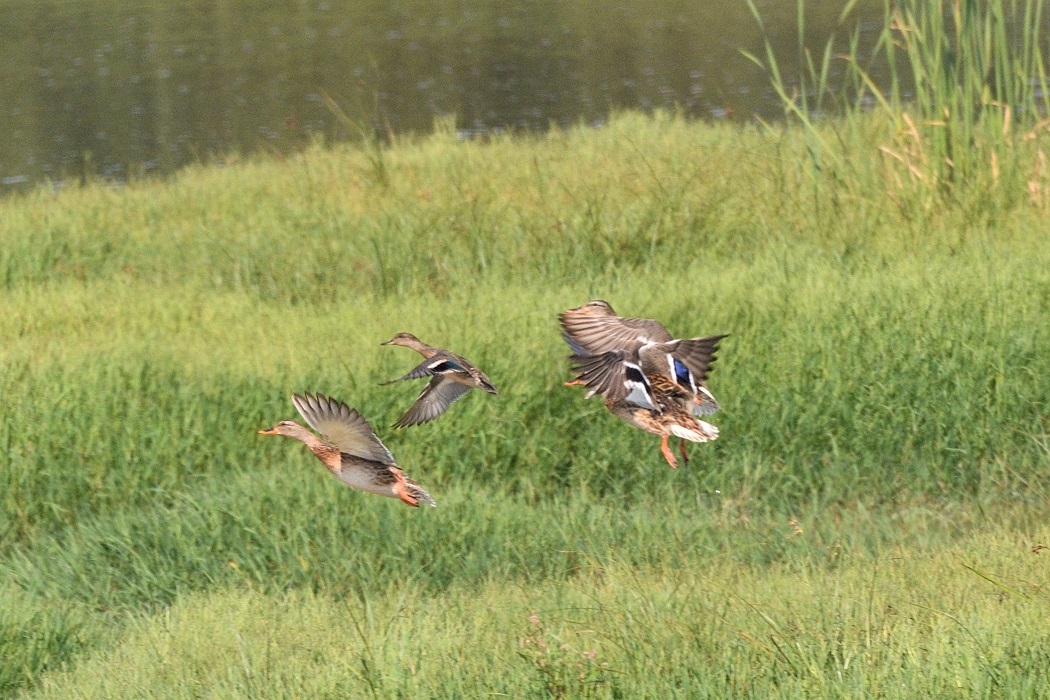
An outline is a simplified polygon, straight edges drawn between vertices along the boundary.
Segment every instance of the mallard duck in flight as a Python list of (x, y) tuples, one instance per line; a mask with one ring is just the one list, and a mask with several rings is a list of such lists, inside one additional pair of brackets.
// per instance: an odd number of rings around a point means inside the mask
[(436, 503), (427, 491), (406, 475), (397, 465), (391, 453), (375, 434), (370, 425), (359, 412), (343, 403), (319, 394), (307, 394), (292, 396), (293, 404), (306, 422), (325, 439), (320, 439), (303, 426), (292, 420), (281, 421), (272, 428), (258, 432), (264, 435), (279, 435), (302, 441), (333, 475), (349, 487), (386, 497), (396, 498), (415, 508), (422, 502), (434, 507)]
[(674, 339), (662, 324), (652, 319), (625, 318), (617, 316), (608, 302), (597, 300), (559, 314), (564, 339), (574, 351), (571, 361), (576, 372), (576, 379), (568, 384), (583, 384), (589, 389), (588, 397), (601, 393), (608, 411), (638, 428), (662, 436), (661, 451), (669, 465), (677, 469), (677, 461), (668, 446), (668, 438), (673, 435), (680, 438), (679, 449), (684, 462), (689, 462), (684, 440), (704, 442), (716, 439), (719, 433), (718, 428), (696, 417), (717, 411), (720, 407), (704, 381), (723, 335), (689, 339)]
[[(716, 345), (725, 335), (686, 341), (676, 341), (663, 325), (654, 319), (618, 317), (611, 305), (603, 300), (594, 300), (582, 306), (562, 312), (559, 316), (564, 338), (576, 355), (594, 355), (616, 350), (623, 350), (630, 356), (637, 353), (643, 345), (669, 343), (673, 341), (687, 344), (674, 348), (669, 361), (673, 363), (673, 375), (678, 383), (693, 394), (696, 406), (691, 410), (697, 415), (706, 415), (716, 412), (721, 407), (704, 381), (709, 365), (714, 359), (714, 346), (709, 356), (703, 349), (707, 346), (695, 344), (697, 340), (712, 341)], [(570, 385), (580, 383), (574, 380)]]
[(393, 426), (399, 428), (425, 423), (442, 415), (452, 403), (462, 397), (472, 388), (477, 388), (497, 395), (497, 390), (485, 374), (469, 361), (446, 350), (430, 346), (409, 333), (401, 332), (382, 345), (396, 345), (412, 348), (426, 359), (407, 374), (386, 384), (428, 376), (432, 378), (406, 413)]

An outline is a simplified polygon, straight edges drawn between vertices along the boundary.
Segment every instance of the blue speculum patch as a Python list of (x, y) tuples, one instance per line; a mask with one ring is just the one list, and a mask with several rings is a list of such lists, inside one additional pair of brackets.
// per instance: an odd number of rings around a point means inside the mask
[(446, 360), (430, 368), (432, 372), (438, 373), (442, 373), (458, 371), (466, 371), (456, 363), (450, 360)]
[(689, 388), (691, 384), (691, 376), (687, 367), (682, 363), (676, 359), (673, 359), (674, 368), (677, 382)]

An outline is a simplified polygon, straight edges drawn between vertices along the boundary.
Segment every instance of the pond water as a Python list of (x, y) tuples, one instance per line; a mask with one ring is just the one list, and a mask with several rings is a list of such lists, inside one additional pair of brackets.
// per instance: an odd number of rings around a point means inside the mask
[[(463, 136), (502, 129), (542, 129), (551, 125), (600, 124), (612, 110), (672, 107), (704, 119), (775, 118), (783, 113), (763, 72), (740, 53), (741, 48), (762, 54), (763, 33), (743, 0), (674, 1), (670, 0), (409, 0), (401, 2), (314, 0), (285, 1), (199, 0), (135, 3), (112, 0), (41, 0), (0, 3), (0, 191), (91, 174), (119, 181), (138, 174), (167, 173), (188, 162), (261, 149), (286, 153), (321, 135), (328, 140), (352, 137), (359, 128), (382, 134), (431, 130), (436, 117), (452, 117)], [(758, 1), (769, 38), (785, 57), (797, 55), (796, 2)], [(807, 42), (819, 48), (837, 24), (842, 2), (807, 2)], [(883, 0), (861, 0), (847, 24), (878, 27)], [(333, 103), (349, 118), (337, 117)]]

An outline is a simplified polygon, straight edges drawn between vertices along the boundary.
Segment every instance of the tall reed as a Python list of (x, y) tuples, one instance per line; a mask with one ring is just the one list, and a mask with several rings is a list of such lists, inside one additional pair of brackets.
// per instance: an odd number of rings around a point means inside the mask
[[(763, 58), (744, 53), (767, 71), (789, 119), (805, 126), (812, 166), (852, 189), (866, 189), (875, 175), (892, 200), (931, 213), (939, 204), (965, 201), (973, 192), (984, 193), (979, 205), (987, 214), (999, 207), (1027, 203), (1043, 207), (1047, 205), (1046, 150), (1048, 126), (1046, 97), (1048, 93), (1043, 5), (1039, 0), (903, 0), (885, 3), (882, 24), (869, 53), (862, 48), (865, 43), (860, 26), (850, 32), (844, 54), (836, 49), (836, 36), (828, 39), (818, 57), (804, 44), (805, 17), (804, 2), (798, 1), (799, 60), (797, 83), (787, 77), (788, 69), (767, 39)], [(856, 1), (847, 3), (840, 16), (840, 25), (847, 23)], [(820, 118), (829, 113), (842, 117), (832, 126)], [(760, 25), (763, 19), (752, 0), (748, 4)], [(870, 148), (855, 148), (863, 140)]]

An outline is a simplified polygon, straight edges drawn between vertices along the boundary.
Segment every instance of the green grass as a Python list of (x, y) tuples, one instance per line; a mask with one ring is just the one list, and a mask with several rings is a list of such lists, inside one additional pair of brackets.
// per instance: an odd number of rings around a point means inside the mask
[[(783, 697), (921, 697), (940, 696), (1047, 697), (1046, 565), (1032, 544), (1050, 539), (1045, 523), (1010, 519), (996, 523), (958, 511), (946, 514), (913, 507), (896, 513), (894, 534), (884, 514), (838, 513), (833, 522), (731, 523), (712, 511), (679, 534), (678, 563), (640, 566), (633, 551), (646, 543), (647, 523), (632, 524), (640, 537), (595, 553), (582, 547), (554, 553), (571, 572), (528, 579), (493, 575), (488, 581), (431, 592), (424, 573), (367, 586), (348, 579), (342, 592), (301, 586), (276, 591), (237, 568), (225, 582), (184, 596), (160, 612), (130, 615), (115, 638), (65, 672), (46, 675), (36, 697), (346, 697), (455, 696), (654, 697), (676, 692), (693, 697), (744, 695)], [(879, 529), (891, 539), (868, 552), (854, 540)], [(770, 562), (749, 564), (748, 550), (777, 552)], [(703, 533), (718, 530), (731, 547), (713, 548)], [(303, 558), (293, 569), (311, 571), (320, 560)], [(969, 529), (970, 535), (949, 535), (944, 528)], [(672, 514), (673, 529), (684, 525), (680, 514)], [(915, 536), (938, 547), (916, 546)]]
[[(604, 128), (458, 142), (447, 127), (379, 149), (318, 145), (293, 158), (189, 169), (170, 181), (35, 192), (0, 202), (0, 628), (0, 693), (32, 697), (474, 697), (489, 694), (547, 697), (889, 697), (1046, 695), (1046, 510), (1050, 472), (1050, 243), (1046, 235), (1045, 174), (1032, 170), (1021, 191), (963, 189), (912, 207), (894, 171), (867, 168), (863, 187), (812, 167), (811, 133), (689, 123), (673, 115), (623, 115)], [(691, 464), (673, 472), (660, 458), (657, 439), (624, 425), (562, 383), (568, 375), (555, 314), (594, 297), (609, 299), (622, 313), (660, 318), (679, 336), (729, 332), (710, 383), (723, 405), (718, 442), (693, 448)], [(440, 507), (418, 510), (342, 488), (299, 444), (255, 434), (294, 412), (288, 395), (307, 389), (343, 398), (370, 418), (407, 472), (430, 490)], [(461, 353), (485, 368), (501, 395), (470, 395), (436, 423), (394, 433), (389, 427), (415, 396), (418, 386), (377, 386), (415, 364), (412, 352), (378, 345), (402, 329)], [(842, 156), (876, 158), (886, 133), (874, 127), (841, 142)], [(1037, 133), (1018, 162), (1037, 162), (1045, 142)]]
[[(269, 594), (250, 584), (185, 597), (159, 615), (135, 618), (117, 644), (66, 673), (49, 676), (39, 697), (347, 697), (458, 696), (653, 697), (675, 692), (690, 697), (762, 696), (767, 697), (926, 697), (948, 695), (1011, 697), (1047, 697), (1048, 666), (1044, 562), (1017, 539), (979, 533), (931, 556), (890, 544), (876, 557), (830, 547), (818, 558), (810, 545), (788, 540), (786, 548), (810, 551), (758, 569), (741, 565), (733, 552), (710, 557), (707, 563), (640, 571), (612, 556), (598, 562), (581, 555), (573, 578), (530, 584), (501, 580), (470, 589), (429, 596), (412, 582), (335, 597), (304, 591)], [(795, 540), (812, 537), (805, 529)]]

